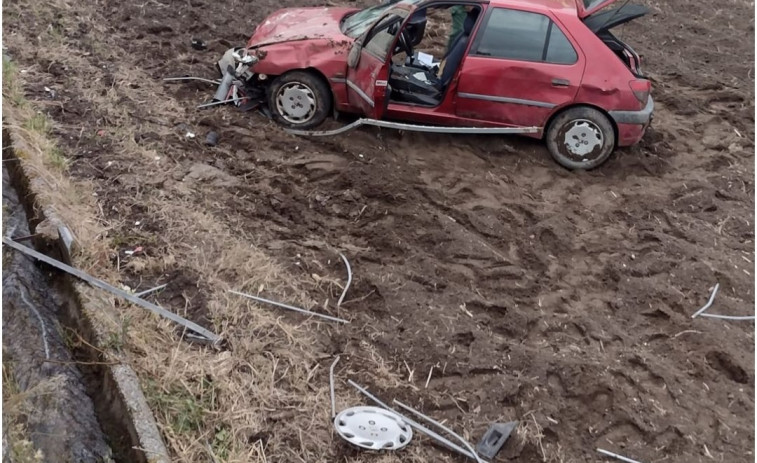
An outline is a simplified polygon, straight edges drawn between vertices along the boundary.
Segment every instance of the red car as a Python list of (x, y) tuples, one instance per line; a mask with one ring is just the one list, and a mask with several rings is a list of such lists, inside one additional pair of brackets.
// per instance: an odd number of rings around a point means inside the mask
[(397, 0), (360, 10), (352, 8), (303, 8), (279, 10), (258, 25), (246, 47), (229, 50), (218, 63), (224, 79), (215, 98), (264, 102), (277, 122), (292, 129), (306, 130), (320, 125), (332, 112), (354, 113), (375, 120), (392, 120), (437, 127), (454, 127), (526, 134), (544, 139), (553, 158), (569, 169), (591, 169), (605, 162), (617, 146), (629, 146), (639, 142), (651, 121), (654, 104), (650, 95), (651, 83), (642, 75), (639, 55), (609, 31), (614, 27), (645, 14), (647, 8), (626, 4), (610, 11), (597, 12), (616, 0), (497, 0), (483, 1)]

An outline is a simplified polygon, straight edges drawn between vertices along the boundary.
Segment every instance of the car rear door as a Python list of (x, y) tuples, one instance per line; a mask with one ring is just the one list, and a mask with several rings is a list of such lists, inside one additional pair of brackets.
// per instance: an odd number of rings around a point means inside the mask
[(384, 115), (388, 102), (387, 90), (390, 52), (394, 46), (403, 22), (409, 13), (405, 10), (396, 9), (390, 12), (379, 20), (374, 26), (355, 42), (348, 58), (348, 67), (346, 75), (348, 98), (350, 105), (358, 109), (366, 116), (379, 119)]
[(555, 109), (570, 103), (574, 100), (582, 79), (586, 61), (582, 52), (575, 42), (553, 18), (544, 14), (522, 10), (497, 7), (489, 9), (483, 25), (478, 31), (462, 67), (457, 90), (456, 114), (461, 117), (488, 121), (518, 126), (543, 126)]

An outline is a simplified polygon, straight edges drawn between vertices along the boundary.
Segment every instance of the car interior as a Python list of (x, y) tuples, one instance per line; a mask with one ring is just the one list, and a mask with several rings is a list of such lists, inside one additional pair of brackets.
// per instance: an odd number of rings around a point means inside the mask
[[(436, 107), (443, 99), (447, 89), (463, 59), (480, 12), (480, 7), (449, 4), (441, 6), (432, 6), (415, 11), (399, 35), (397, 48), (393, 52), (389, 81), (391, 90), (390, 101), (400, 103)], [(462, 20), (462, 28), (455, 32), (453, 24), (455, 15)]]

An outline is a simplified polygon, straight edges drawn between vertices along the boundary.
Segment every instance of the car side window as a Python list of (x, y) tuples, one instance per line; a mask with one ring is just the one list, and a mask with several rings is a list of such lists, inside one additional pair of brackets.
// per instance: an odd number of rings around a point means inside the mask
[(567, 38), (557, 25), (545, 15), (523, 11), (500, 8), (494, 8), (491, 13), (483, 30), (473, 53), (477, 55), (517, 60), (554, 63), (555, 64), (574, 64), (578, 58), (576, 52)]
[(363, 47), (363, 49), (380, 59), (385, 60), (394, 41), (398, 31), (402, 23), (403, 18), (399, 16), (392, 16), (378, 23), (370, 33), (366, 42)]

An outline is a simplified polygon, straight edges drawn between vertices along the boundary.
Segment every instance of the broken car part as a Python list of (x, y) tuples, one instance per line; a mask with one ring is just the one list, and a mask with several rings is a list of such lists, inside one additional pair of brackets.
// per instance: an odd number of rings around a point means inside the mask
[(716, 283), (716, 284), (707, 303), (695, 313), (692, 316), (692, 318), (695, 318), (710, 308), (713, 303), (715, 297), (719, 288), (719, 283)]
[(191, 46), (196, 50), (203, 50), (207, 48), (207, 43), (201, 39), (197, 38), (193, 38), (191, 42)]
[(400, 416), (393, 412), (382, 408), (371, 406), (359, 406), (346, 409), (339, 413), (334, 420), (335, 428), (340, 437), (350, 443), (362, 448), (374, 450), (397, 450), (406, 446), (412, 438), (412, 429)]
[(238, 292), (233, 290), (229, 290), (231, 293), (257, 301), (273, 305), (282, 308), (326, 319), (331, 321), (348, 324), (350, 321), (339, 318), (314, 312), (282, 303), (244, 293)]
[(472, 127), (451, 127), (420, 125), (361, 118), (354, 122), (338, 129), (323, 131), (306, 131), (290, 129), (286, 129), (287, 132), (295, 135), (310, 136), (333, 136), (353, 130), (363, 125), (417, 132), (458, 134), (530, 134), (538, 132), (538, 127), (498, 127), (494, 128)]
[(333, 420), (336, 415), (336, 401), (335, 397), (334, 374), (334, 369), (338, 362), (339, 362), (340, 358), (338, 355), (330, 367), (329, 374), (330, 389), (331, 409), (331, 419)]
[(158, 306), (113, 286), (101, 280), (95, 278), (77, 269), (49, 257), (32, 249), (19, 244), (7, 238), (3, 237), (3, 244), (72, 275), (84, 281), (93, 286), (106, 291), (130, 302), (177, 323), (205, 338), (215, 345), (220, 345), (222, 338), (206, 329), (178, 315), (168, 311)]
[(597, 452), (598, 452), (605, 455), (627, 463), (641, 463), (641, 462), (613, 453), (603, 449), (597, 448)]
[(454, 437), (466, 447), (470, 451), (477, 463), (483, 463), (483, 460), (478, 455), (471, 444), (467, 442), (464, 438), (439, 422), (408, 406), (395, 399), (393, 402), (405, 410), (414, 414), (443, 430)]
[(202, 104), (197, 106), (198, 110), (203, 108), (231, 103), (243, 100), (247, 98), (240, 97), (238, 98), (231, 98), (227, 100), (221, 101), (216, 101), (209, 103)]
[(337, 303), (337, 307), (340, 307), (352, 282), (352, 274), (350, 265), (348, 261), (345, 256), (340, 252), (339, 255), (345, 264), (347, 271), (348, 277), (347, 282)]
[(519, 422), (517, 421), (511, 421), (513, 422), (501, 423), (492, 423), (483, 436), (476, 448), (478, 454), (490, 459), (494, 459), (506, 442), (513, 430), (518, 426)]
[(450, 449), (459, 453), (462, 455), (472, 459), (476, 459), (475, 455), (469, 451), (455, 444), (444, 437), (409, 418), (400, 414), (352, 380), (348, 380), (348, 383), (365, 396), (377, 404), (385, 409), (393, 412), (399, 416), (409, 425), (415, 430), (424, 434)]

